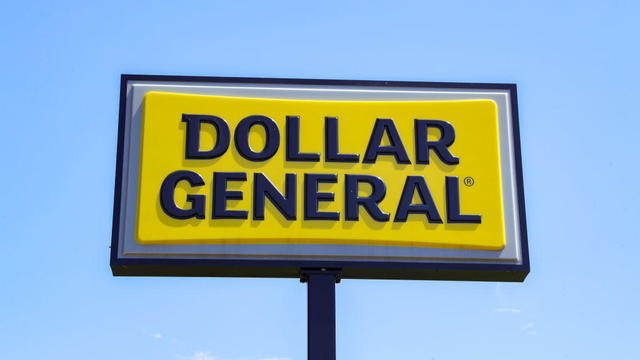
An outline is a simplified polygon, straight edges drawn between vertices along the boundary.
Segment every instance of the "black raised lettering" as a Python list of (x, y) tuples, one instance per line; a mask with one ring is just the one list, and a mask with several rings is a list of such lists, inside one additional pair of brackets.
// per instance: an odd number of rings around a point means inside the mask
[[(389, 221), (389, 214), (382, 212), (378, 204), (383, 200), (386, 194), (386, 185), (379, 177), (368, 175), (345, 175), (345, 219), (349, 221), (359, 221), (359, 206), (362, 205), (367, 212), (375, 221), (384, 222)], [(372, 189), (371, 195), (367, 197), (358, 197), (358, 187), (359, 183), (368, 183)]]
[[(392, 155), (395, 157), (397, 164), (411, 164), (409, 158), (393, 120), (391, 119), (379, 119), (376, 120), (363, 160), (363, 163), (375, 163), (378, 155)], [(385, 132), (386, 133), (391, 145), (381, 146), (381, 142)]]
[(481, 215), (460, 214), (460, 206), (459, 183), (458, 177), (446, 177), (447, 218), (447, 223), (481, 223)]
[(243, 195), (242, 191), (231, 191), (227, 190), (227, 181), (247, 181), (247, 174), (243, 172), (214, 172), (213, 177), (213, 204), (212, 219), (248, 219), (248, 212), (243, 210), (227, 210), (227, 200), (243, 200)]
[(296, 190), (297, 178), (296, 174), (289, 173), (285, 175), (285, 196), (274, 186), (264, 174), (260, 173), (254, 173), (254, 180), (253, 207), (253, 220), (264, 220), (265, 204), (265, 200), (267, 197), (287, 220), (296, 220), (296, 207), (297, 203)]
[(317, 153), (300, 153), (300, 116), (286, 116), (286, 157), (287, 161), (298, 161), (319, 162), (321, 156)]
[[(442, 223), (442, 220), (423, 176), (408, 176), (406, 180), (398, 206), (394, 220), (394, 222), (406, 222), (409, 213), (418, 214), (425, 214), (429, 223)], [(420, 197), (422, 204), (411, 204), (415, 190), (418, 190), (418, 194)]]
[(318, 192), (318, 183), (337, 183), (337, 175), (333, 174), (304, 174), (304, 192), (305, 196), (304, 207), (304, 220), (339, 220), (339, 212), (319, 212), (319, 201), (334, 201), (334, 193), (330, 192)]
[(205, 184), (203, 178), (198, 174), (192, 171), (180, 170), (169, 174), (162, 183), (160, 191), (160, 201), (163, 211), (169, 216), (176, 219), (188, 219), (194, 217), (198, 219), (205, 219), (205, 202), (206, 200), (204, 195), (198, 195), (188, 194), (186, 200), (191, 203), (191, 208), (187, 209), (183, 209), (178, 207), (175, 202), (175, 188), (180, 181), (187, 181), (191, 187), (198, 187)]
[[(280, 135), (278, 126), (273, 120), (268, 117), (261, 115), (253, 115), (247, 117), (240, 121), (235, 131), (235, 141), (236, 147), (241, 156), (250, 161), (264, 161), (274, 156), (278, 149), (280, 144)], [(259, 153), (252, 150), (249, 144), (249, 135), (251, 128), (255, 125), (260, 125), (265, 129), (266, 139), (264, 148)]]
[[(185, 156), (186, 159), (212, 159), (220, 156), (226, 152), (229, 146), (230, 140), (230, 132), (228, 124), (221, 117), (206, 115), (182, 114), (182, 121), (187, 123), (187, 127)], [(214, 146), (211, 150), (203, 151), (200, 150), (200, 135), (203, 123), (212, 125), (215, 129), (216, 133), (216, 140)]]
[(338, 117), (325, 117), (325, 162), (338, 162), (357, 163), (359, 160), (359, 154), (343, 154), (339, 153), (338, 121)]
[[(431, 148), (443, 163), (450, 165), (454, 165), (459, 163), (459, 158), (452, 155), (448, 148), (452, 145), (455, 139), (455, 129), (451, 124), (445, 121), (437, 120), (429, 120), (415, 119), (414, 128), (415, 126), (416, 156), (416, 163), (421, 164), (429, 164), (429, 151)], [(439, 129), (441, 134), (440, 140), (435, 141), (429, 141), (427, 135), (430, 127)]]

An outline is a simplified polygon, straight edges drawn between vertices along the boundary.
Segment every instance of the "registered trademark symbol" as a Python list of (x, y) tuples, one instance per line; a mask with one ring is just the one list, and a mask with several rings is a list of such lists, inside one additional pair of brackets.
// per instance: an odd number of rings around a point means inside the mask
[(471, 177), (465, 177), (463, 181), (465, 186), (470, 187), (474, 185), (474, 179)]

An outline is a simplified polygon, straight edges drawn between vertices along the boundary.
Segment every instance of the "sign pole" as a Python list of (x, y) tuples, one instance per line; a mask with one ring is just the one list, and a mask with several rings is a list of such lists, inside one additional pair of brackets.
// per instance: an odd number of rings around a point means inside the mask
[(340, 280), (341, 271), (337, 269), (330, 269), (323, 268), (319, 269), (301, 269), (301, 282), (308, 282), (308, 360), (336, 360), (336, 327), (335, 304), (335, 286)]

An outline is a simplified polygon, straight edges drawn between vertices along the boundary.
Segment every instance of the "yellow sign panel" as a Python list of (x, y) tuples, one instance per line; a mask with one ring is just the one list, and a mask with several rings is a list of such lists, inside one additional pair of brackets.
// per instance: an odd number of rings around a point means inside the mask
[(498, 250), (505, 248), (505, 236), (497, 108), (493, 100), (405, 101), (331, 101), (264, 99), (149, 92), (144, 96), (135, 240), (140, 244), (192, 245), (197, 244), (334, 244)]

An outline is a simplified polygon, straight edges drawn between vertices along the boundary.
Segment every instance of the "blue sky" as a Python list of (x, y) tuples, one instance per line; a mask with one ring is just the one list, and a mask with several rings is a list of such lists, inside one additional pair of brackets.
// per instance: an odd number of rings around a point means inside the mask
[(640, 358), (636, 344), (640, 329), (638, 202), (640, 116), (638, 110), (640, 47), (637, 2), (541, 1), (451, 2), (356, 2), (326, 1), (312, 4), (296, 1), (249, 2), (191, 1), (161, 3), (157, 1), (55, 2), (4, 1), (0, 7), (0, 68), (2, 72), (0, 107), (4, 120), (0, 138), (2, 204), (0, 214), (0, 352), (7, 359), (50, 359), (297, 360), (306, 358), (306, 286), (293, 279), (113, 278), (108, 265), (115, 165), (119, 78), (120, 73), (477, 82), (513, 82), (518, 84), (525, 187), (532, 271), (524, 283), (494, 283), (346, 280), (337, 286), (338, 359), (571, 359)]

